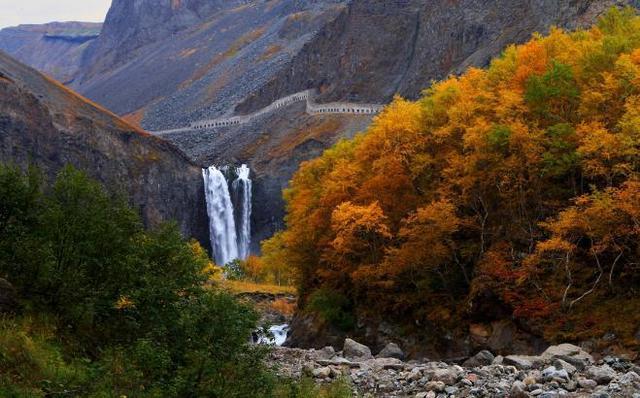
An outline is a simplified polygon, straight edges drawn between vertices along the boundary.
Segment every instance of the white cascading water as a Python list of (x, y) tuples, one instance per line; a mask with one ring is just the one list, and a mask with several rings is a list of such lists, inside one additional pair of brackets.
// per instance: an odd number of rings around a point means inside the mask
[(239, 258), (245, 259), (249, 256), (251, 239), (251, 223), (252, 201), (252, 182), (250, 178), (250, 169), (244, 164), (236, 169), (237, 178), (232, 182), (232, 188), (235, 201), (237, 236), (237, 241)]
[(258, 344), (271, 345), (281, 346), (285, 343), (289, 330), (289, 324), (283, 324), (281, 325), (276, 325), (269, 328), (270, 335), (259, 335), (256, 341), (253, 341)]
[(234, 215), (233, 207), (226, 179), (222, 172), (214, 166), (202, 170), (203, 174), (207, 207), (209, 222), (210, 238), (216, 264), (221, 265), (225, 265), (235, 259), (239, 258), (236, 229)]

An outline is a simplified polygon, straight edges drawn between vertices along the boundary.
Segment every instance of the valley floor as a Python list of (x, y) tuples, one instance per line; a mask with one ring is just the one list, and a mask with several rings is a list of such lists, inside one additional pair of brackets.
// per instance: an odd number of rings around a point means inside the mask
[(440, 362), (418, 361), (406, 361), (396, 358), (383, 357), (401, 353), (396, 347), (386, 350), (388, 354), (372, 357), (369, 348), (347, 339), (344, 350), (336, 353), (330, 346), (320, 350), (306, 350), (291, 348), (275, 348), (270, 358), (272, 365), (281, 375), (295, 379), (312, 378), (319, 384), (328, 384), (337, 381), (346, 381), (352, 385), (354, 396), (375, 397), (413, 397), (417, 398), (472, 397), (510, 397), (514, 398), (535, 397), (619, 397), (640, 398), (640, 368), (630, 361), (609, 357), (596, 361), (587, 353), (578, 347), (568, 344), (550, 347), (541, 356), (518, 356), (496, 357), (484, 350), (460, 366)]

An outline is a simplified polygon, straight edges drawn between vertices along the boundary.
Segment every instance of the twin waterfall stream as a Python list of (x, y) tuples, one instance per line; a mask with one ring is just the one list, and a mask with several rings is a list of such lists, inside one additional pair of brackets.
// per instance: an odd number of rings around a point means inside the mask
[(225, 175), (228, 170), (224, 168), (220, 169), (214, 166), (203, 169), (203, 173), (211, 244), (216, 264), (223, 266), (236, 259), (245, 259), (249, 256), (251, 239), (252, 183), (250, 177), (250, 170), (245, 164), (235, 169), (236, 178), (229, 184)]
[[(229, 168), (218, 168), (214, 166), (203, 169), (203, 173), (210, 237), (215, 263), (220, 266), (224, 266), (236, 259), (245, 260), (250, 255), (251, 233), (252, 191), (252, 182), (250, 178), (250, 169), (244, 164), (234, 170), (235, 174), (230, 172)], [(253, 342), (260, 344), (281, 345), (285, 342), (288, 331), (288, 324), (270, 326), (266, 335), (260, 330), (256, 330)], [(227, 176), (231, 176), (232, 182), (228, 181)]]

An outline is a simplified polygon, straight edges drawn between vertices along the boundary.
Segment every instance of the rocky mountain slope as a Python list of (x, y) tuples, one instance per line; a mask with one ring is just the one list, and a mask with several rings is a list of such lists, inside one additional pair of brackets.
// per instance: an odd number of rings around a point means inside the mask
[[(156, 0), (114, 1), (106, 21), (102, 36), (87, 49), (87, 64), (72, 86), (83, 94), (122, 115), (131, 115), (132, 119), (141, 121), (143, 127), (153, 130), (180, 127), (193, 120), (225, 114), (272, 78), (321, 28), (339, 13), (341, 2), (332, 0), (312, 1), (289, 0), (240, 2), (211, 2), (198, 1), (169, 3)], [(177, 22), (189, 19), (188, 29), (177, 26), (171, 31), (172, 22), (165, 24), (164, 20)], [(194, 14), (191, 7), (203, 10)], [(137, 12), (130, 11), (127, 7), (133, 7)]]
[(434, 80), (458, 73), (470, 66), (483, 66), (510, 44), (524, 42), (535, 32), (546, 33), (552, 25), (572, 29), (589, 25), (610, 6), (639, 5), (639, 1), (619, 0), (530, 1), (488, 0), (433, 1), (411, 0), (394, 1), (376, 0), (354, 0), (347, 3), (338, 17), (324, 27), (304, 49), (273, 79), (259, 92), (254, 94), (240, 109), (253, 108), (287, 92), (295, 92), (302, 88), (322, 87), (325, 100), (345, 100), (359, 102), (378, 102), (390, 100), (395, 93), (414, 100)]
[[(639, 5), (639, 0), (508, 1), (468, 0), (455, 1), (387, 0), (246, 0), (220, 1), (189, 0), (114, 0), (99, 38), (89, 43), (83, 52), (82, 65), (73, 77), (71, 87), (137, 125), (152, 131), (182, 127), (195, 120), (250, 113), (284, 96), (310, 88), (319, 90), (318, 102), (339, 101), (386, 103), (397, 93), (413, 99), (435, 79), (458, 72), (471, 65), (484, 65), (510, 43), (524, 42), (534, 31), (545, 32), (553, 25), (571, 29), (591, 24), (609, 6)], [(307, 116), (302, 107), (295, 106), (248, 126), (166, 135), (201, 165), (246, 162), (252, 167), (257, 192), (254, 213), (254, 242), (273, 233), (282, 224), (283, 206), (280, 193), (301, 161), (312, 158), (341, 137), (350, 136), (364, 128), (371, 119), (363, 116)]]
[[(609, 6), (635, 4), (635, 0), (576, 1), (570, 2), (542, 1), (534, 5), (526, 1), (398, 1), (364, 0), (342, 1), (305, 1), (299, 0), (232, 2), (222, 6), (215, 4), (195, 17), (192, 10), (201, 7), (198, 2), (166, 5), (157, 12), (162, 20), (177, 21), (187, 19), (194, 24), (189, 27), (175, 25), (170, 36), (164, 26), (156, 32), (132, 34), (123, 39), (107, 40), (104, 31), (122, 31), (127, 26), (148, 26), (151, 12), (142, 12), (154, 2), (149, 0), (136, 2), (139, 12), (127, 13), (125, 4), (115, 1), (109, 15), (102, 37), (91, 45), (93, 65), (118, 65), (115, 69), (103, 69), (101, 73), (85, 72), (73, 85), (86, 95), (151, 130), (181, 127), (195, 120), (252, 112), (286, 95), (310, 88), (320, 90), (319, 101), (388, 102), (396, 92), (412, 99), (434, 79), (458, 72), (470, 65), (483, 65), (510, 43), (526, 41), (534, 31), (546, 32), (553, 24), (570, 29), (590, 24)], [(363, 129), (371, 119), (360, 116), (307, 116), (299, 105), (250, 126), (174, 134), (166, 136), (202, 164), (248, 162), (256, 174), (256, 196), (254, 216), (254, 243), (268, 236), (281, 225), (283, 210), (280, 192), (300, 162), (315, 156), (338, 139)], [(113, 59), (117, 40), (138, 48)], [(145, 45), (149, 37), (165, 38)]]
[(133, 204), (138, 207), (147, 225), (153, 225), (163, 221), (176, 220), (185, 235), (195, 237), (208, 248), (208, 222), (205, 208), (203, 183), (200, 168), (192, 163), (185, 155), (171, 144), (129, 125), (116, 116), (72, 92), (60, 84), (0, 52), (0, 161), (14, 163), (24, 167), (30, 164), (38, 165), (50, 179), (67, 163), (85, 171), (111, 189), (128, 193)]
[(64, 83), (69, 82), (78, 72), (84, 51), (99, 35), (103, 24), (97, 23), (71, 22), (60, 23), (56, 22), (42, 25), (21, 25), (0, 30), (0, 49), (10, 54), (17, 59), (43, 72)]
[(330, 0), (312, 1), (304, 0), (207, 2), (201, 1), (115, 0), (109, 12), (102, 34), (86, 51), (84, 65), (72, 86), (83, 94), (121, 115), (130, 114), (150, 130), (180, 127), (194, 120), (217, 117), (233, 112), (246, 113), (256, 110), (283, 96), (310, 88), (322, 89), (321, 99), (379, 103), (388, 102), (396, 93), (413, 99), (435, 79), (460, 71), (470, 65), (484, 65), (509, 44), (523, 42), (534, 32), (546, 32), (553, 25), (571, 29), (592, 23), (598, 15), (612, 5), (635, 4), (636, 0), (616, 0), (559, 2), (547, 0), (533, 4), (527, 1), (436, 1)]

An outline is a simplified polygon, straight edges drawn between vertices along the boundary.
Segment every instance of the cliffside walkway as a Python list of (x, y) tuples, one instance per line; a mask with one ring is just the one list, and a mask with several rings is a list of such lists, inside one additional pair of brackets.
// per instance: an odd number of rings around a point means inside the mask
[(267, 106), (251, 114), (224, 118), (202, 120), (193, 122), (187, 127), (175, 129), (156, 131), (151, 132), (156, 135), (161, 135), (186, 131), (201, 130), (222, 127), (238, 126), (249, 123), (262, 116), (276, 112), (285, 107), (297, 102), (306, 101), (306, 113), (311, 115), (326, 114), (346, 114), (367, 115), (376, 114), (382, 111), (385, 105), (375, 104), (362, 104), (343, 102), (338, 102), (323, 104), (318, 104), (313, 102), (314, 90), (306, 90), (279, 99)]

